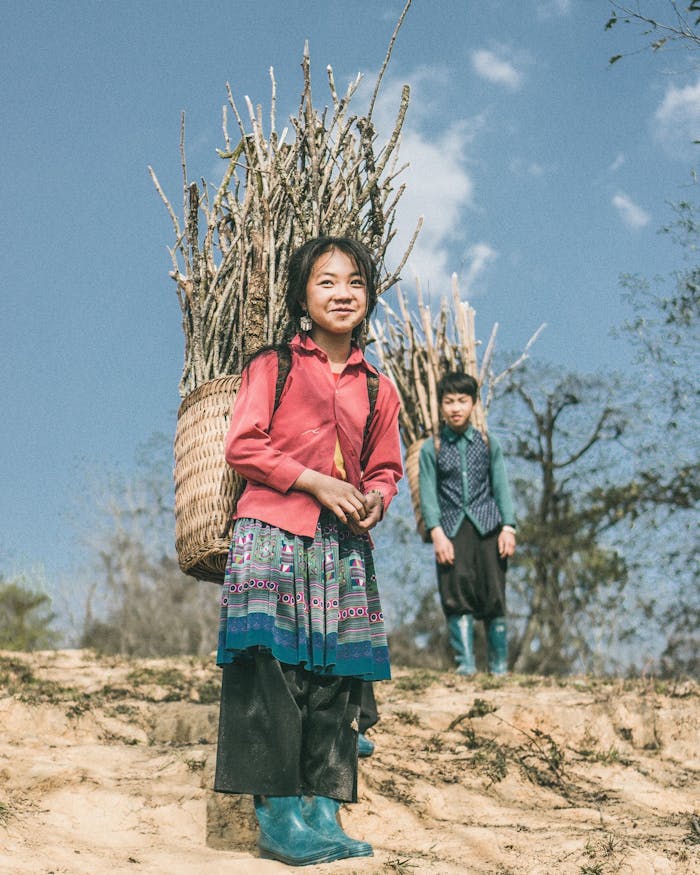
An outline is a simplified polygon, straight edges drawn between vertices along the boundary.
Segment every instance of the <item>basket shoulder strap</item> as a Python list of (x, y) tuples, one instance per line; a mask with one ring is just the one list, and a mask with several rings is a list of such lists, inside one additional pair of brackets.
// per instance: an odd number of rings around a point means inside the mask
[(364, 430), (363, 442), (367, 437), (376, 406), (379, 388), (379, 377), (375, 374), (368, 373), (366, 376), (369, 405), (369, 411)]
[(285, 384), (291, 368), (291, 353), (288, 344), (276, 349), (278, 360), (278, 371), (275, 392), (275, 399), (273, 412), (277, 410)]
[(373, 416), (377, 400), (379, 388), (379, 376), (375, 374), (367, 373), (367, 388), (369, 403), (369, 420)]

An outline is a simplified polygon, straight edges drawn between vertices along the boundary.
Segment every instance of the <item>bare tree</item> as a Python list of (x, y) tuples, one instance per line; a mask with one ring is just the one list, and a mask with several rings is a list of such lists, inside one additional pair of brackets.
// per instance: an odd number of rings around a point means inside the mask
[(218, 618), (218, 589), (208, 583), (196, 583), (179, 570), (172, 543), (172, 490), (170, 448), (165, 438), (158, 437), (144, 447), (133, 476), (126, 478), (115, 475), (103, 478), (96, 492), (93, 525), (85, 537), (94, 557), (89, 586), (81, 645), (106, 653), (121, 653), (143, 657), (189, 654), (206, 655), (215, 649)]
[[(692, 50), (700, 48), (700, 36), (696, 29), (700, 21), (700, 0), (692, 0), (688, 3), (681, 4), (671, 0), (665, 0), (658, 11), (653, 7), (659, 7), (659, 2), (638, 2), (632, 5), (614, 0), (608, 0), (612, 9), (611, 14), (605, 26), (606, 30), (610, 30), (617, 25), (625, 24), (639, 27), (646, 43), (637, 51), (648, 51), (657, 52), (674, 46)], [(610, 63), (614, 64), (627, 55), (619, 53), (610, 57)]]
[(588, 379), (572, 376), (563, 378), (543, 368), (527, 366), (514, 375), (505, 394), (511, 401), (509, 424), (518, 426), (507, 441), (512, 456), (519, 460), (513, 480), (518, 503), (519, 547), (516, 561), (509, 577), (515, 596), (508, 611), (517, 615), (520, 631), (510, 653), (516, 670), (541, 673), (568, 673), (573, 667), (588, 668), (594, 647), (587, 621), (609, 597), (616, 597), (627, 582), (626, 563), (618, 550), (604, 542), (604, 534), (619, 521), (613, 508), (601, 501), (596, 489), (609, 487), (608, 476), (615, 468), (611, 458), (626, 427), (623, 413), (613, 402), (611, 388), (596, 378)]

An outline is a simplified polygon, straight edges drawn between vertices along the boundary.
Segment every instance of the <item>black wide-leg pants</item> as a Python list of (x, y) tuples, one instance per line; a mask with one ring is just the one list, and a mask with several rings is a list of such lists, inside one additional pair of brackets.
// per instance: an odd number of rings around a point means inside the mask
[(300, 667), (280, 663), (271, 653), (255, 651), (250, 660), (223, 666), (217, 757), (214, 788), (217, 792), (276, 796), (315, 795), (330, 797), (345, 802), (357, 802), (357, 764), (358, 722), (363, 682), (356, 678), (319, 675)]
[(452, 541), (454, 546), (454, 565), (437, 565), (438, 588), (442, 607), (446, 616), (472, 614), (476, 620), (489, 620), (506, 615), (506, 582), (507, 560), (498, 555), (498, 530), (482, 536), (477, 531), (469, 519), (465, 518)]

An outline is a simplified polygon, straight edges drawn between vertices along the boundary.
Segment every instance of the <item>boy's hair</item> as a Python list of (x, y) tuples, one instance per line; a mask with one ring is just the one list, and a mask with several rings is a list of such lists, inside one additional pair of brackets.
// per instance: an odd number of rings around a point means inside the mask
[(453, 371), (447, 373), (442, 377), (437, 386), (438, 398), (440, 404), (446, 394), (461, 394), (468, 395), (475, 402), (477, 400), (479, 389), (476, 379), (470, 375), (459, 371)]
[[(289, 314), (293, 323), (297, 324), (304, 311), (304, 305), (306, 298), (306, 287), (314, 265), (318, 258), (325, 253), (338, 250), (344, 253), (353, 263), (365, 282), (366, 287), (367, 309), (365, 319), (370, 317), (376, 305), (377, 299), (376, 285), (377, 281), (377, 268), (371, 252), (364, 244), (352, 238), (342, 237), (321, 236), (310, 240), (295, 250), (290, 259), (288, 267), (288, 279), (286, 293), (286, 301)], [(353, 333), (359, 333), (361, 325)]]

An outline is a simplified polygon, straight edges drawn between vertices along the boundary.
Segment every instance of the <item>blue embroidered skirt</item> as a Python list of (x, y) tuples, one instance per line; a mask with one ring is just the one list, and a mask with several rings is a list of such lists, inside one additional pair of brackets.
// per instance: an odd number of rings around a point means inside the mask
[(313, 538), (294, 535), (256, 519), (241, 518), (236, 521), (222, 590), (217, 659), (220, 666), (246, 657), (249, 648), (261, 647), (271, 652), (280, 662), (302, 666), (315, 673), (359, 677), (365, 680), (381, 680), (390, 678), (388, 646), (370, 543), (367, 535), (355, 536), (329, 512), (323, 512)]

